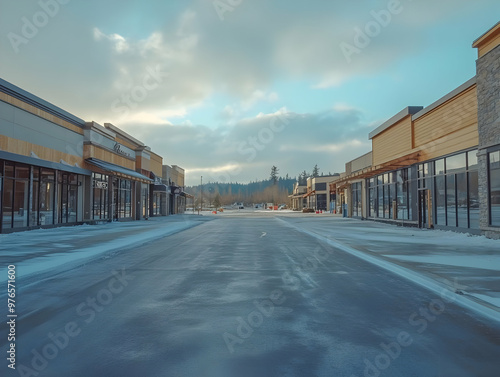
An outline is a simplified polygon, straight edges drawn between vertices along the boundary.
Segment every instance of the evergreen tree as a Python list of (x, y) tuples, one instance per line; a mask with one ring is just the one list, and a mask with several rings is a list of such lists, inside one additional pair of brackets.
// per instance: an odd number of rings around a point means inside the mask
[(216, 209), (220, 207), (221, 207), (221, 200), (220, 195), (221, 194), (217, 193), (214, 199), (214, 206)]
[(270, 180), (273, 184), (274, 186), (277, 183), (278, 179), (278, 175), (279, 171), (277, 167), (273, 165), (271, 169)]
[(303, 186), (307, 185), (307, 183), (308, 173), (304, 170), (303, 172), (299, 174), (299, 185)]
[(319, 177), (319, 169), (317, 164), (316, 164), (313, 169), (312, 176), (313, 177)]

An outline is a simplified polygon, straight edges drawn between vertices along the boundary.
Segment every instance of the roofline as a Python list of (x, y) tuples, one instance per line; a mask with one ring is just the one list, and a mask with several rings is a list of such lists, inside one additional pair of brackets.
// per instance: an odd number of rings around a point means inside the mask
[(488, 33), (489, 34), (496, 28), (500, 25), (500, 21), (494, 25), (494, 26), (489, 29), (479, 37), (475, 40), (473, 41), (472, 46), (474, 48), (476, 48), (479, 42), (486, 37), (488, 37)]
[(346, 165), (348, 163), (352, 163), (352, 162), (357, 160), (370, 154), (374, 152), (371, 149), (370, 151), (366, 153), (355, 158), (354, 159), (347, 162), (346, 161)]
[(126, 132), (122, 130), (116, 126), (110, 123), (104, 123), (104, 127), (111, 130), (112, 131), (121, 136), (126, 138), (135, 143), (140, 147), (145, 147), (144, 143), (143, 143)]
[(444, 96), (433, 103), (412, 116), (413, 121), (423, 116), (432, 111), (443, 104), (476, 84), (476, 78), (475, 76), (469, 80)]
[(32, 94), (0, 78), (0, 91), (42, 110), (75, 125), (83, 128), (85, 121), (66, 111), (44, 100), (39, 97)]
[(408, 116), (415, 114), (422, 110), (424, 108), (421, 106), (409, 106), (404, 109), (394, 116), (388, 120), (371, 132), (369, 134), (369, 140), (386, 130), (392, 126), (396, 123)]

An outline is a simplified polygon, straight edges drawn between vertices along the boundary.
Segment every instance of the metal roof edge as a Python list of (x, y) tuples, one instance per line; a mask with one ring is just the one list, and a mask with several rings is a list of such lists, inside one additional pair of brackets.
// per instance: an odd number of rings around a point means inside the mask
[(31, 105), (58, 117), (71, 123), (78, 126), (82, 127), (85, 125), (85, 121), (66, 111), (41, 98), (10, 83), (5, 80), (0, 78), (0, 91)]
[(412, 116), (413, 121), (421, 117), (435, 109), (456, 96), (476, 84), (476, 76), (473, 77), (466, 82), (450, 92), (433, 103)]
[(369, 134), (369, 139), (371, 139), (392, 126), (409, 115), (412, 115), (422, 110), (424, 106), (408, 106), (388, 120), (371, 132)]

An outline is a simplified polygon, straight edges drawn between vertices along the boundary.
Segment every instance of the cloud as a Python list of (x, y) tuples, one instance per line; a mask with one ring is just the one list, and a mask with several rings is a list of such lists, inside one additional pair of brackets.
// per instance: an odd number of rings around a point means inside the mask
[[(335, 88), (340, 94), (348, 82), (365, 78), (369, 79), (424, 51), (429, 39), (429, 30), (461, 15), (465, 19), (498, 8), (498, 0), (484, 0), (480, 4), (467, 0), (417, 1), (401, 0), (402, 11), (392, 17), (349, 62), (339, 45), (343, 42), (355, 45), (356, 30), (362, 30), (389, 6), (389, 0), (358, 2), (313, 0), (309, 1), (269, 0), (243, 1), (221, 20), (214, 9), (213, 0), (124, 2), (116, 0), (103, 1), (89, 0), (84, 2), (73, 1), (64, 6), (16, 53), (7, 37), (0, 38), (3, 78), (86, 120), (114, 123), (149, 145), (169, 163), (176, 163), (190, 169), (215, 169), (222, 166), (239, 166), (241, 180), (268, 176), (266, 165), (282, 163), (281, 171), (293, 174), (318, 164), (328, 170), (343, 171), (343, 163), (367, 151), (369, 144), (365, 137), (374, 125), (365, 120), (363, 112), (349, 105), (338, 102), (322, 113), (287, 107), (277, 111), (269, 111), (271, 106), (282, 108), (285, 88), (308, 87), (313, 91)], [(40, 10), (39, 2), (3, 2), (0, 17), (0, 35), (22, 32), (22, 17), (30, 19)], [(196, 108), (208, 109), (212, 105), (212, 111), (202, 123), (193, 121), (191, 115)], [(282, 124), (284, 115), (290, 116), (283, 131), (277, 132), (271, 129)], [(268, 140), (257, 148), (250, 144), (254, 138)], [(223, 104), (210, 104), (214, 98), (228, 98)], [(240, 153), (242, 143), (247, 143), (243, 150), (255, 149), (257, 153)], [(310, 92), (297, 93), (305, 102)]]
[(355, 109), (330, 110), (314, 114), (292, 112), (283, 108), (271, 113), (262, 114), (240, 120), (233, 125), (225, 125), (215, 128), (199, 125), (174, 124), (159, 128), (153, 128), (146, 124), (132, 125), (126, 131), (138, 136), (142, 140), (151, 140), (149, 144), (154, 151), (163, 155), (166, 162), (180, 165), (187, 170), (188, 184), (197, 184), (200, 175), (204, 175), (204, 181), (235, 181), (242, 182), (257, 178), (266, 178), (272, 165), (278, 166), (283, 175), (288, 174), (294, 176), (304, 170), (310, 171), (316, 163), (326, 173), (344, 171), (344, 163), (363, 154), (370, 150), (371, 145), (366, 135), (371, 129), (363, 119), (363, 114)]

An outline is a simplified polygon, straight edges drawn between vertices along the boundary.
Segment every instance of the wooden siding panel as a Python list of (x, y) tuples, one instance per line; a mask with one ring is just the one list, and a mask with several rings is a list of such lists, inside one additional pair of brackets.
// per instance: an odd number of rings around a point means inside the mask
[(84, 145), (84, 159), (90, 158), (94, 158), (117, 165), (130, 169), (134, 171), (136, 167), (135, 165), (135, 161), (127, 159), (105, 149), (92, 145)]
[(421, 161), (437, 158), (443, 156), (466, 149), (477, 147), (479, 142), (478, 136), (477, 123), (476, 123), (437, 140), (435, 140), (421, 147), (421, 153), (419, 159)]
[(19, 108), (49, 121), (65, 128), (83, 135), (84, 132), (82, 128), (75, 125), (46, 112), (32, 105), (26, 103), (5, 93), (0, 92), (0, 100), (4, 102), (8, 103)]
[(40, 159), (58, 163), (62, 160), (71, 165), (78, 164), (81, 168), (83, 165), (83, 157), (66, 153), (55, 150), (21, 140), (8, 137), (4, 135), (0, 135), (0, 149), (4, 151), (20, 155), (31, 157), (31, 152), (35, 153)]
[(483, 45), (482, 46), (478, 48), (478, 56), (479, 58), (483, 56), (495, 48), (499, 45), (500, 45), (500, 35), (495, 36), (497, 37), (492, 38)]
[(377, 165), (389, 161), (395, 157), (406, 152), (410, 153), (412, 149), (411, 120), (411, 116), (406, 117), (388, 129), (376, 136), (372, 140), (373, 165)]
[(415, 120), (414, 125), (414, 135), (415, 147), (419, 147), (448, 135), (452, 135), (456, 131), (475, 125), (477, 126), (477, 99), (476, 86), (473, 86), (432, 111)]
[(157, 159), (153, 159), (153, 157), (150, 161), (150, 167), (152, 172), (157, 176), (161, 177), (162, 175), (162, 160), (158, 161)]

